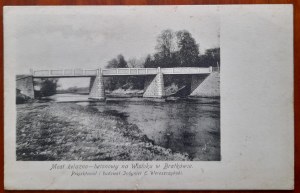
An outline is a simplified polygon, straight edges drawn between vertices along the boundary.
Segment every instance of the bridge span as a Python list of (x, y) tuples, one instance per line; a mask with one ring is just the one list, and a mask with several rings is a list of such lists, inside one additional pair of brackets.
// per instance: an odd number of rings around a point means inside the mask
[(159, 73), (170, 75), (193, 74), (208, 74), (212, 72), (212, 67), (205, 68), (193, 67), (183, 67), (181, 68), (122, 68), (100, 69), (74, 69), (52, 70), (32, 70), (31, 73), (34, 78), (51, 78), (74, 77), (92, 77), (96, 76), (100, 73), (104, 76), (125, 76), (148, 75), (155, 75)]
[(33, 78), (67, 78), (86, 77), (90, 77), (90, 89), (89, 98), (97, 100), (105, 100), (105, 96), (104, 77), (113, 76), (145, 76), (144, 91), (143, 97), (162, 98), (165, 96), (164, 81), (163, 75), (192, 75), (191, 88), (192, 90), (191, 95), (203, 81), (204, 78), (208, 76), (215, 70), (211, 67), (206, 68), (190, 67), (184, 67), (182, 68), (126, 68), (96, 69), (75, 69), (53, 70), (31, 70), (31, 74), (23, 78), (17, 79), (17, 89), (21, 90), (21, 92), (30, 97), (34, 99), (34, 83)]

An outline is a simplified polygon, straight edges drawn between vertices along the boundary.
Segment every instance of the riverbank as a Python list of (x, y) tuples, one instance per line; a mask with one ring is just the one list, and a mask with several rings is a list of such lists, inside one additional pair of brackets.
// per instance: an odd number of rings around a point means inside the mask
[(141, 131), (136, 125), (128, 123), (126, 120), (122, 119), (122, 115), (106, 113), (102, 113), (90, 106), (82, 106), (72, 103), (59, 104), (54, 102), (49, 102), (45, 103), (34, 103), (17, 105), (17, 160), (28, 160), (32, 161), (37, 160), (55, 160), (59, 161), (64, 160), (68, 161), (75, 160), (93, 161), (106, 160), (166, 160), (170, 161), (174, 160), (188, 160), (187, 155), (175, 153), (168, 149), (159, 146), (153, 145), (152, 141), (144, 134)]

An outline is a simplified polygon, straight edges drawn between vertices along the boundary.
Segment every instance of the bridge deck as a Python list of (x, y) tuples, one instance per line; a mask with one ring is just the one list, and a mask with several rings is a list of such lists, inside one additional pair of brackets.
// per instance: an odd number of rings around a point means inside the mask
[[(32, 71), (33, 77), (40, 78), (45, 78), (49, 77), (53, 78), (58, 77), (56, 78), (63, 77), (91, 77), (96, 76), (99, 71), (98, 69), (67, 69), (65, 70), (38, 70)], [(155, 75), (159, 72), (159, 68), (113, 68), (111, 69), (102, 69), (102, 75), (105, 76), (120, 76), (143, 75)], [(212, 69), (210, 68), (209, 68), (188, 67), (184, 68), (160, 68), (161, 72), (164, 74), (172, 74), (176, 75), (185, 74), (207, 74), (211, 73)]]

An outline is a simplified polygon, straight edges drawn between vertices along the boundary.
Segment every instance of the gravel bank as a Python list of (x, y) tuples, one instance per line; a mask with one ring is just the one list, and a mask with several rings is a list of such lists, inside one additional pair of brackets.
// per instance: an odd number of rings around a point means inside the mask
[(23, 104), (17, 105), (17, 160), (36, 160), (40, 161), (45, 160), (82, 160), (86, 161), (109, 160), (138, 160), (142, 161), (151, 160), (188, 160), (187, 155), (172, 152), (171, 150), (155, 145), (141, 131), (136, 125), (128, 123), (121, 118), (117, 116), (101, 113), (91, 107), (86, 107), (71, 103), (66, 103), (62, 104), (47, 102), (49, 103), (39, 103)]

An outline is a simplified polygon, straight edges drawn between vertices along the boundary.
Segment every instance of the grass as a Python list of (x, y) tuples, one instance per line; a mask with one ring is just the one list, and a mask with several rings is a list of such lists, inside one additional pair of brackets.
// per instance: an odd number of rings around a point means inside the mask
[(85, 107), (72, 103), (49, 103), (34, 103), (17, 105), (17, 151), (16, 149), (17, 160), (39, 161), (48, 160), (66, 161), (77, 160), (89, 161), (110, 160), (137, 160), (141, 161), (154, 160), (188, 160), (187, 155), (172, 152), (171, 150), (155, 145), (140, 130), (136, 125), (128, 123), (117, 116), (107, 113), (100, 113), (97, 109), (90, 107)]

